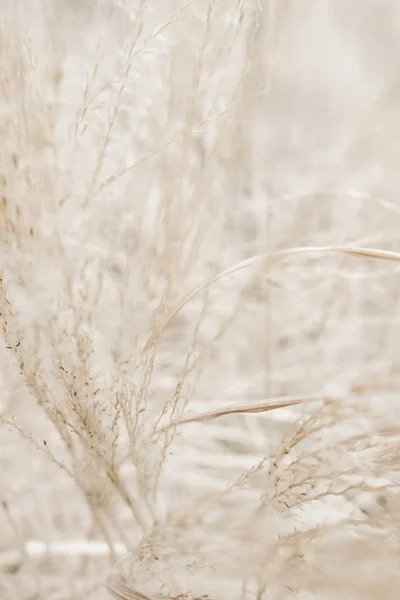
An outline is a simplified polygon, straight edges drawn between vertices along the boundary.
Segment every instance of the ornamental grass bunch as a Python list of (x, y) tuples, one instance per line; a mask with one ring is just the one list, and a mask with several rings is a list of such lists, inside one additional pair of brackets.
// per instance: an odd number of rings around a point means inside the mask
[(399, 305), (398, 86), (400, 8), (394, 0), (333, 1), (189, 0), (3, 0), (0, 27), (0, 474), (0, 597), (5, 600), (146, 599), (263, 600), (310, 599), (393, 600), (400, 585), (400, 534)]

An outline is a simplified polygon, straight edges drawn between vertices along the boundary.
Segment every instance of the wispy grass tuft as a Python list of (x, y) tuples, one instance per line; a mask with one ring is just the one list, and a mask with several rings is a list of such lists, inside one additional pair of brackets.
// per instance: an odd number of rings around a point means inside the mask
[(400, 546), (400, 428), (397, 408), (400, 377), (398, 342), (400, 333), (399, 298), (398, 102), (399, 8), (394, 1), (361, 3), (219, 0), (39, 1), (5, 1), (0, 29), (0, 403), (0, 597), (6, 600), (133, 599), (138, 600), (307, 599), (391, 600), (400, 583), (398, 561)]

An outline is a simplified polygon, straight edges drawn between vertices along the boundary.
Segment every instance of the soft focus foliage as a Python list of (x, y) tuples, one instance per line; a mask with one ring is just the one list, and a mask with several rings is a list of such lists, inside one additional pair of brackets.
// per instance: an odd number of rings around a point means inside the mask
[[(2, 0), (0, 30), (0, 320), (3, 336), (0, 351), (0, 526), (0, 596), (6, 600), (59, 600), (156, 597), (221, 600), (313, 599), (390, 600), (400, 584), (400, 426), (397, 407), (400, 380), (399, 345), (400, 204), (398, 197), (400, 6), (393, 0), (111, 0)], [(77, 541), (76, 551), (34, 556), (30, 539), (53, 544)], [(82, 556), (77, 548), (82, 540), (107, 543), (108, 556)]]

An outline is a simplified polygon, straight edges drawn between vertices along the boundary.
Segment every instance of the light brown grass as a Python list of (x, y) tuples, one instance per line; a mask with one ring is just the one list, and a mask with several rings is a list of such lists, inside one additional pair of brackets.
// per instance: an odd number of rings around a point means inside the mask
[[(268, 2), (233, 0), (41, 1), (34, 3), (4, 1), (0, 41), (0, 319), (3, 343), (0, 349), (0, 472), (0, 597), (20, 600), (94, 598), (241, 600), (334, 598), (391, 600), (399, 580), (399, 426), (398, 417), (399, 263), (400, 259), (397, 142), (399, 8), (395, 2)], [(49, 545), (46, 555), (33, 552), (35, 540)], [(95, 554), (99, 543), (107, 544), (108, 554)], [(84, 555), (77, 542), (88, 541)]]

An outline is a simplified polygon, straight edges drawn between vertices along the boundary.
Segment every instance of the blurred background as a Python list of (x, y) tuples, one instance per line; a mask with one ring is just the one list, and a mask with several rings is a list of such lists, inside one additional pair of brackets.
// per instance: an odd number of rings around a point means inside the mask
[[(369, 579), (364, 572), (377, 562), (374, 553), (363, 564), (356, 551), (346, 556), (365, 587), (343, 576), (344, 553), (333, 544), (332, 554), (320, 552), (333, 569), (318, 579), (317, 557), (307, 558), (296, 589), (296, 558), (307, 556), (294, 539), (296, 530), (340, 521), (348, 507), (324, 505), (284, 517), (278, 512), (260, 523), (252, 513), (273, 487), (271, 463), (301, 438), (297, 423), (308, 423), (304, 443), (280, 476), (295, 480), (295, 460), (316, 453), (311, 489), (318, 489), (318, 479), (338, 482), (338, 473), (357, 474), (351, 485), (370, 492), (360, 482), (385, 476), (384, 465), (362, 454), (370, 441), (387, 434), (381, 456), (391, 459), (390, 494), (398, 486), (396, 446), (399, 326), (398, 263), (329, 252), (278, 254), (301, 247), (360, 246), (400, 252), (399, 147), (400, 5), (394, 0), (132, 0), (0, 0), (0, 95), (1, 313), (4, 342), (0, 350), (0, 476), (0, 587), (2, 599), (108, 598), (104, 582), (109, 572), (123, 566), (143, 592), (150, 594), (225, 597), (317, 598), (344, 593), (350, 598), (394, 598), (386, 583), (399, 571), (392, 556)], [(247, 404), (265, 399), (296, 395), (334, 398), (322, 413), (288, 409), (265, 415), (237, 415), (203, 424), (197, 422), (158, 436), (157, 426), (234, 403)], [(296, 552), (265, 567), (283, 537)], [(221, 271), (262, 254), (265, 258), (220, 278)], [(398, 527), (391, 518), (380, 530), (397, 542)], [(361, 464), (352, 463), (356, 436), (362, 437)], [(360, 507), (353, 496), (340, 492), (355, 511)], [(266, 584), (275, 578), (283, 584), (273, 591)], [(344, 588), (328, 587), (340, 577)]]

